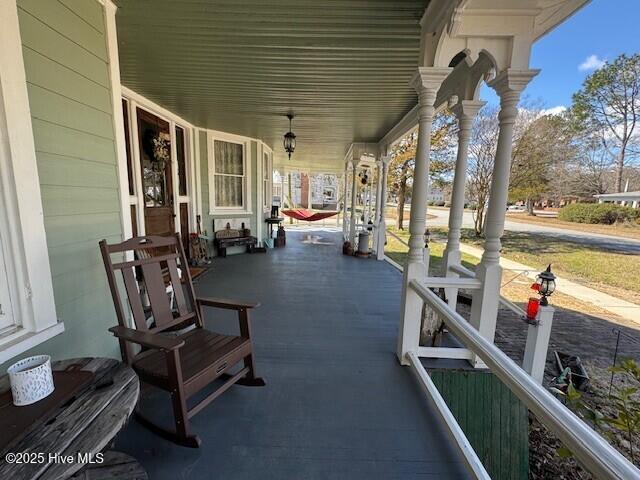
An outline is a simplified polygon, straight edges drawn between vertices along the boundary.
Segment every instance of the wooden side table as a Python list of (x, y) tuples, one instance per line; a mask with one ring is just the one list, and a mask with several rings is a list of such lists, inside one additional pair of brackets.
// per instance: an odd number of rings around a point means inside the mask
[[(95, 462), (96, 455), (104, 450), (119, 431), (123, 428), (134, 409), (139, 396), (139, 382), (137, 376), (130, 367), (114, 359), (104, 358), (80, 358), (54, 362), (51, 368), (55, 371), (62, 371), (70, 367), (95, 373), (91, 383), (86, 387), (72, 400), (52, 411), (45, 423), (40, 422), (25, 433), (16, 443), (0, 453), (0, 479), (67, 479), (79, 471), (88, 463), (87, 459), (92, 456)], [(7, 463), (6, 454), (28, 452), (32, 454), (44, 454), (26, 463)], [(11, 389), (7, 375), (0, 377), (0, 394)], [(144, 472), (142, 467), (129, 468), (130, 472)], [(115, 453), (107, 452), (104, 458), (112, 458)], [(144, 479), (145, 477), (137, 474), (132, 477), (121, 477)], [(73, 459), (73, 461), (52, 460), (53, 457), (60, 459)]]

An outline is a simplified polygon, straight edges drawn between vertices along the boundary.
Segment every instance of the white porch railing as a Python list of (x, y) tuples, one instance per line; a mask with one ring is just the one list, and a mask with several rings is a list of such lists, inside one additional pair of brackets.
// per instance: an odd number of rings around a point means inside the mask
[[(486, 339), (460, 315), (428, 288), (436, 283), (432, 276), (428, 282), (413, 280), (408, 285), (418, 296), (442, 317), (448, 329), (465, 345), (467, 350), (477, 355), (498, 378), (521, 400), (534, 415), (553, 432), (595, 478), (625, 480), (640, 479), (640, 471), (599, 435), (561, 403), (504, 353), (491, 342)], [(432, 395), (432, 384), (425, 369), (419, 359), (421, 352), (409, 352), (407, 356), (411, 366), (436, 405), (464, 456), (471, 472), (478, 478), (486, 478), (486, 472), (478, 468), (476, 454), (470, 452), (467, 438), (460, 438), (459, 426), (440, 397)]]
[[(503, 296), (501, 294), (500, 299), (500, 303), (504, 306), (520, 316), (525, 317), (527, 313), (520, 307)], [(475, 272), (472, 271), (461, 265), (450, 265), (449, 270), (463, 277), (468, 278), (475, 278)]]
[[(475, 278), (475, 272), (459, 264), (456, 264), (449, 266), (449, 271), (454, 273), (463, 278)], [(500, 303), (504, 306), (520, 316), (525, 317), (526, 315), (525, 311), (517, 305), (501, 295), (500, 298)], [(386, 233), (407, 247), (409, 247), (408, 242), (387, 228)], [(449, 287), (448, 295), (453, 294), (457, 296), (458, 288), (468, 288), (460, 285), (453, 285)], [(386, 257), (387, 261), (400, 270), (404, 268), (394, 261)], [(471, 288), (478, 284), (473, 283)], [(452, 358), (459, 358), (457, 357), (449, 357)]]

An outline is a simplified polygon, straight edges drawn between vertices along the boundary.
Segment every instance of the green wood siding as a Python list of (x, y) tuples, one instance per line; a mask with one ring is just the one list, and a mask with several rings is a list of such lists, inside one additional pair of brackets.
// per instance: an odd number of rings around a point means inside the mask
[(482, 371), (434, 370), (429, 372), (432, 379), (474, 449), (493, 480), (527, 480), (529, 471), (528, 462), (528, 412), (526, 407), (494, 374)]
[(103, 163), (114, 166), (114, 144), (112, 139), (97, 136), (71, 129), (51, 123), (39, 120), (34, 118), (32, 123), (36, 142), (35, 146), (37, 151), (90, 161)]
[(65, 323), (65, 332), (37, 347), (36, 351), (49, 353), (58, 358), (78, 356), (117, 356), (117, 343), (107, 331), (116, 321), (98, 248), (98, 241), (103, 238), (117, 242), (122, 236), (118, 177), (108, 73), (108, 60), (102, 7), (94, 0), (17, 0), (26, 74), (43, 205), (44, 217), (58, 318)]
[[(48, 25), (47, 17), (37, 17), (22, 8), (22, 1), (18, 1), (19, 18), (23, 49), (31, 49), (52, 60), (72, 70), (78, 75), (108, 88), (109, 84), (107, 61), (98, 57), (78, 43)], [(59, 9), (67, 8), (55, 0), (50, 0), (51, 4)], [(106, 41), (104, 47), (106, 52)], [(78, 24), (82, 20), (78, 19)]]

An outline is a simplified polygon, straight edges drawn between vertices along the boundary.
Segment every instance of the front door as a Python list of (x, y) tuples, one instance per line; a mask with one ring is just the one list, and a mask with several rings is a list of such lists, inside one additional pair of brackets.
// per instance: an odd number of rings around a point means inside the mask
[(171, 235), (175, 233), (175, 216), (173, 196), (172, 168), (171, 163), (170, 127), (169, 123), (142, 109), (137, 108), (139, 146), (144, 204), (145, 229), (146, 235)]

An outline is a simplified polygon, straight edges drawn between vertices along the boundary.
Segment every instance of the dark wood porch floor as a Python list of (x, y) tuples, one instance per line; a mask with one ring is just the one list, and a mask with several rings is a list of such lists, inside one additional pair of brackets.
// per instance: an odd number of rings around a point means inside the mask
[[(201, 295), (258, 300), (263, 305), (252, 313), (258, 372), (268, 384), (262, 388), (235, 386), (193, 419), (193, 429), (203, 439), (200, 450), (181, 448), (150, 433), (134, 421), (117, 438), (116, 448), (137, 457), (153, 479), (429, 479), (467, 478), (459, 453), (453, 447), (437, 417), (419, 391), (409, 369), (399, 366), (394, 353), (399, 311), (401, 275), (387, 263), (341, 256), (339, 234), (325, 231), (313, 234), (321, 237), (312, 243), (303, 240), (310, 232), (289, 232), (286, 248), (253, 255), (239, 255), (215, 260), (212, 271), (199, 279), (196, 288)], [(231, 316), (210, 311), (207, 320), (209, 327), (230, 331), (235, 325)], [(157, 413), (171, 420), (168, 397), (157, 403)]]

